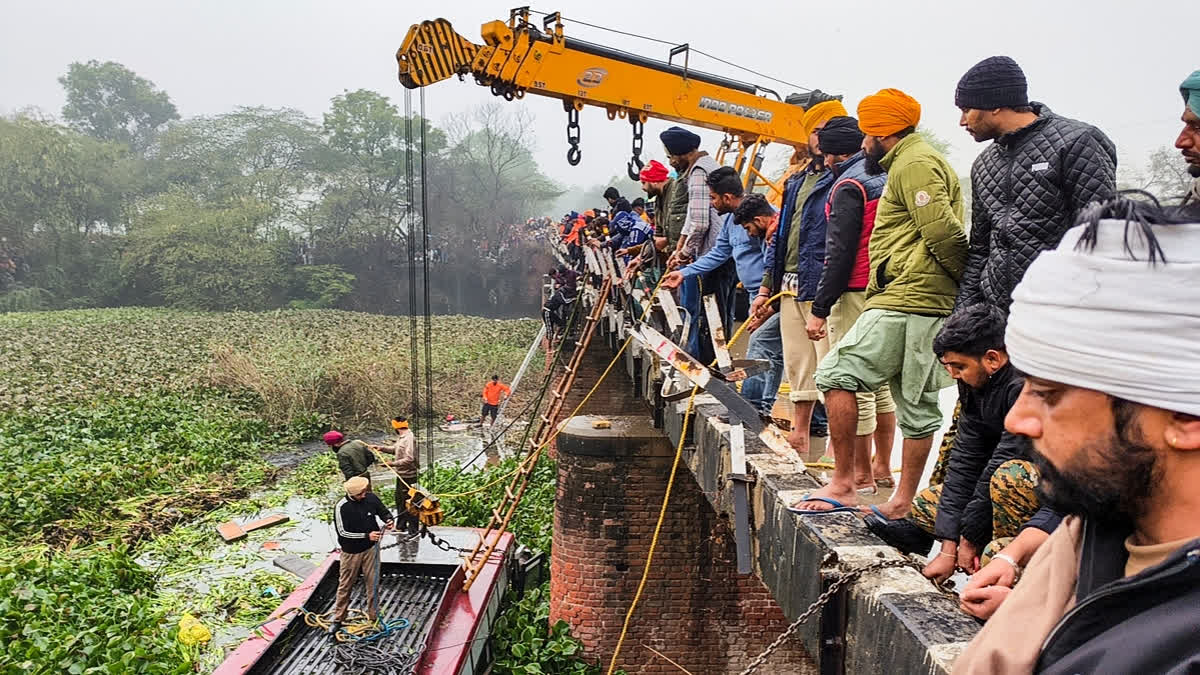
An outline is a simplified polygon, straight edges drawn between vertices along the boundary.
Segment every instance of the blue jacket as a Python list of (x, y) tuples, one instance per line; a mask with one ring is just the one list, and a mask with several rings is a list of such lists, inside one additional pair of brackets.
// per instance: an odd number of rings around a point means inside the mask
[(627, 247), (633, 244), (625, 241), (635, 224), (640, 219), (629, 211), (621, 211), (614, 214), (609, 224), (610, 237), (606, 245), (615, 250)]
[(732, 257), (734, 261), (738, 277), (752, 299), (757, 292), (764, 273), (764, 242), (760, 239), (751, 238), (743, 226), (733, 223), (733, 216), (731, 212), (723, 217), (721, 229), (712, 248), (698, 259), (680, 270), (685, 278), (706, 274), (718, 268)]
[[(825, 171), (818, 179), (801, 208), (798, 268), (799, 282), (796, 301), (809, 301), (814, 300), (824, 264), (825, 250), (826, 224), (825, 204), (835, 179), (830, 171)], [(771, 289), (776, 292), (780, 290), (788, 253), (786, 248), (798, 194), (810, 172), (805, 171), (792, 176), (785, 185), (784, 196), (777, 229), (768, 247), (765, 264), (771, 272)]]

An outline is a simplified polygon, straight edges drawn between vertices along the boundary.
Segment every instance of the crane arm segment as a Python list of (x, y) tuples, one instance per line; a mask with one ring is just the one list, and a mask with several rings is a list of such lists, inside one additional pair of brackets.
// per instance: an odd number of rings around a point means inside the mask
[(402, 85), (411, 88), (426, 86), (456, 75), (472, 74), (478, 83), (492, 87), (493, 93), (512, 99), (531, 93), (562, 99), (568, 107), (598, 106), (606, 109), (610, 116), (644, 120), (650, 117), (721, 131), (744, 141), (781, 141), (798, 147), (807, 143), (801, 124), (804, 108), (760, 95), (755, 85), (687, 69), (686, 65), (669, 63), (563, 36), (560, 20), (553, 31), (543, 31), (528, 22), (528, 15), (517, 9), (510, 22), (490, 21), (482, 26), (483, 45), (476, 45), (456, 33), (447, 20), (437, 19), (412, 26), (397, 55)]

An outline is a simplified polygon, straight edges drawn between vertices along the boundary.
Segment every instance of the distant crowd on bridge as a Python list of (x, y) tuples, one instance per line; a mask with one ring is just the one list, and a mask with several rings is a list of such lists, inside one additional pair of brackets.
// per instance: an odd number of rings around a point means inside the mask
[[(837, 99), (811, 105), (803, 116), (808, 147), (798, 148), (784, 176), (764, 194), (746, 190), (737, 170), (717, 164), (692, 131), (673, 126), (660, 135), (668, 165), (652, 159), (639, 173), (644, 196), (631, 201), (609, 187), (606, 206), (568, 213), (557, 229), (571, 264), (551, 271), (555, 288), (543, 311), (549, 328), (562, 332), (587, 271), (585, 249), (611, 257), (629, 281), (651, 295), (667, 288), (688, 321), (686, 351), (705, 364), (715, 357), (702, 297), (715, 295), (724, 327), (747, 321), (746, 358), (766, 361), (769, 368), (741, 382), (741, 393), (767, 420), (789, 430), (788, 443), (807, 461), (812, 436), (826, 434), (833, 465), (830, 482), (789, 507), (799, 518), (861, 512), (873, 533), (905, 552), (926, 555), (925, 576), (940, 583), (959, 570), (971, 576), (961, 595), (961, 610), (988, 623), (955, 664), (955, 673), (1191, 672), (1200, 668), (1200, 297), (1200, 69), (1181, 83), (1183, 128), (1174, 142), (1195, 181), (1189, 193), (1170, 200), (1116, 190), (1117, 147), (1102, 130), (1028, 99), (1025, 73), (1011, 58), (997, 55), (970, 67), (953, 90), (961, 126), (978, 142), (990, 143), (972, 165), (970, 205), (947, 159), (917, 132), (922, 106), (907, 93), (890, 88), (862, 98), (853, 117)], [(921, 485), (936, 432), (944, 426), (938, 392), (957, 382), (958, 402), (928, 482)], [(899, 477), (893, 480), (891, 452), (897, 428), (903, 438)]]

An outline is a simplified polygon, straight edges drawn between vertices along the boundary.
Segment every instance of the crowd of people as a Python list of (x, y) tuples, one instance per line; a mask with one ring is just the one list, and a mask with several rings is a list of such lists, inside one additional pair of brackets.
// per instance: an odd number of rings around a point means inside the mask
[[(1026, 75), (1013, 59), (997, 55), (970, 67), (953, 90), (961, 127), (985, 148), (972, 165), (970, 205), (947, 159), (916, 132), (922, 105), (899, 89), (884, 89), (861, 100), (853, 117), (837, 99), (811, 105), (802, 119), (808, 147), (798, 149), (775, 203), (744, 188), (741, 176), (703, 152), (699, 135), (676, 126), (661, 133), (668, 166), (651, 160), (639, 175), (645, 198), (632, 201), (610, 188), (604, 207), (566, 214), (559, 226), (572, 265), (553, 269), (554, 292), (544, 311), (548, 324), (565, 326), (589, 248), (624, 265), (627, 280), (646, 290), (669, 288), (687, 320), (686, 351), (707, 364), (714, 357), (701, 297), (715, 294), (725, 327), (748, 321), (747, 358), (766, 360), (770, 367), (741, 383), (741, 394), (768, 417), (783, 382), (787, 382), (789, 444), (807, 458), (815, 408), (823, 401), (834, 464), (830, 481), (790, 507), (802, 517), (858, 511), (881, 538), (907, 552), (929, 554), (924, 576), (941, 581), (960, 571), (972, 575), (961, 595), (962, 610), (988, 623), (957, 663), (955, 673), (1189, 672), (1200, 667), (1195, 630), (1200, 616), (1200, 463), (1200, 70), (1181, 83), (1183, 129), (1174, 141), (1196, 182), (1178, 201), (1117, 192), (1115, 144), (1099, 129), (1028, 99)], [(957, 382), (959, 400), (928, 483), (920, 489), (935, 434), (944, 424), (938, 393)], [(864, 507), (859, 497), (891, 483), (891, 449), (897, 428), (902, 437), (899, 480), (885, 503)]]

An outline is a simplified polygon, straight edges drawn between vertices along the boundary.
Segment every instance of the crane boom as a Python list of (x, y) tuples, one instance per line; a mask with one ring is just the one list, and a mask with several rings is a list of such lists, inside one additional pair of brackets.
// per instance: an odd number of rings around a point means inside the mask
[(659, 60), (564, 36), (561, 14), (548, 14), (541, 28), (529, 22), (529, 8), (513, 9), (508, 22), (493, 20), (482, 25), (482, 46), (460, 36), (444, 18), (413, 24), (397, 54), (400, 82), (409, 89), (431, 85), (451, 77), (472, 75), (478, 84), (491, 87), (492, 93), (511, 101), (530, 93), (560, 99), (568, 115), (569, 162), (579, 163), (577, 112), (589, 105), (605, 108), (610, 119), (625, 118), (634, 126), (634, 142), (629, 174), (636, 179), (635, 165), (640, 168), (641, 126), (649, 118), (702, 127), (727, 134), (716, 159), (722, 161), (727, 150), (737, 148), (736, 168), (746, 176), (747, 186), (757, 177), (770, 184), (757, 170), (766, 144), (776, 141), (803, 148), (808, 142), (801, 123), (806, 105), (835, 98), (817, 91), (783, 101), (762, 94), (774, 92), (752, 84), (689, 69), (687, 44), (671, 49), (671, 59), (683, 55), (683, 64)]

